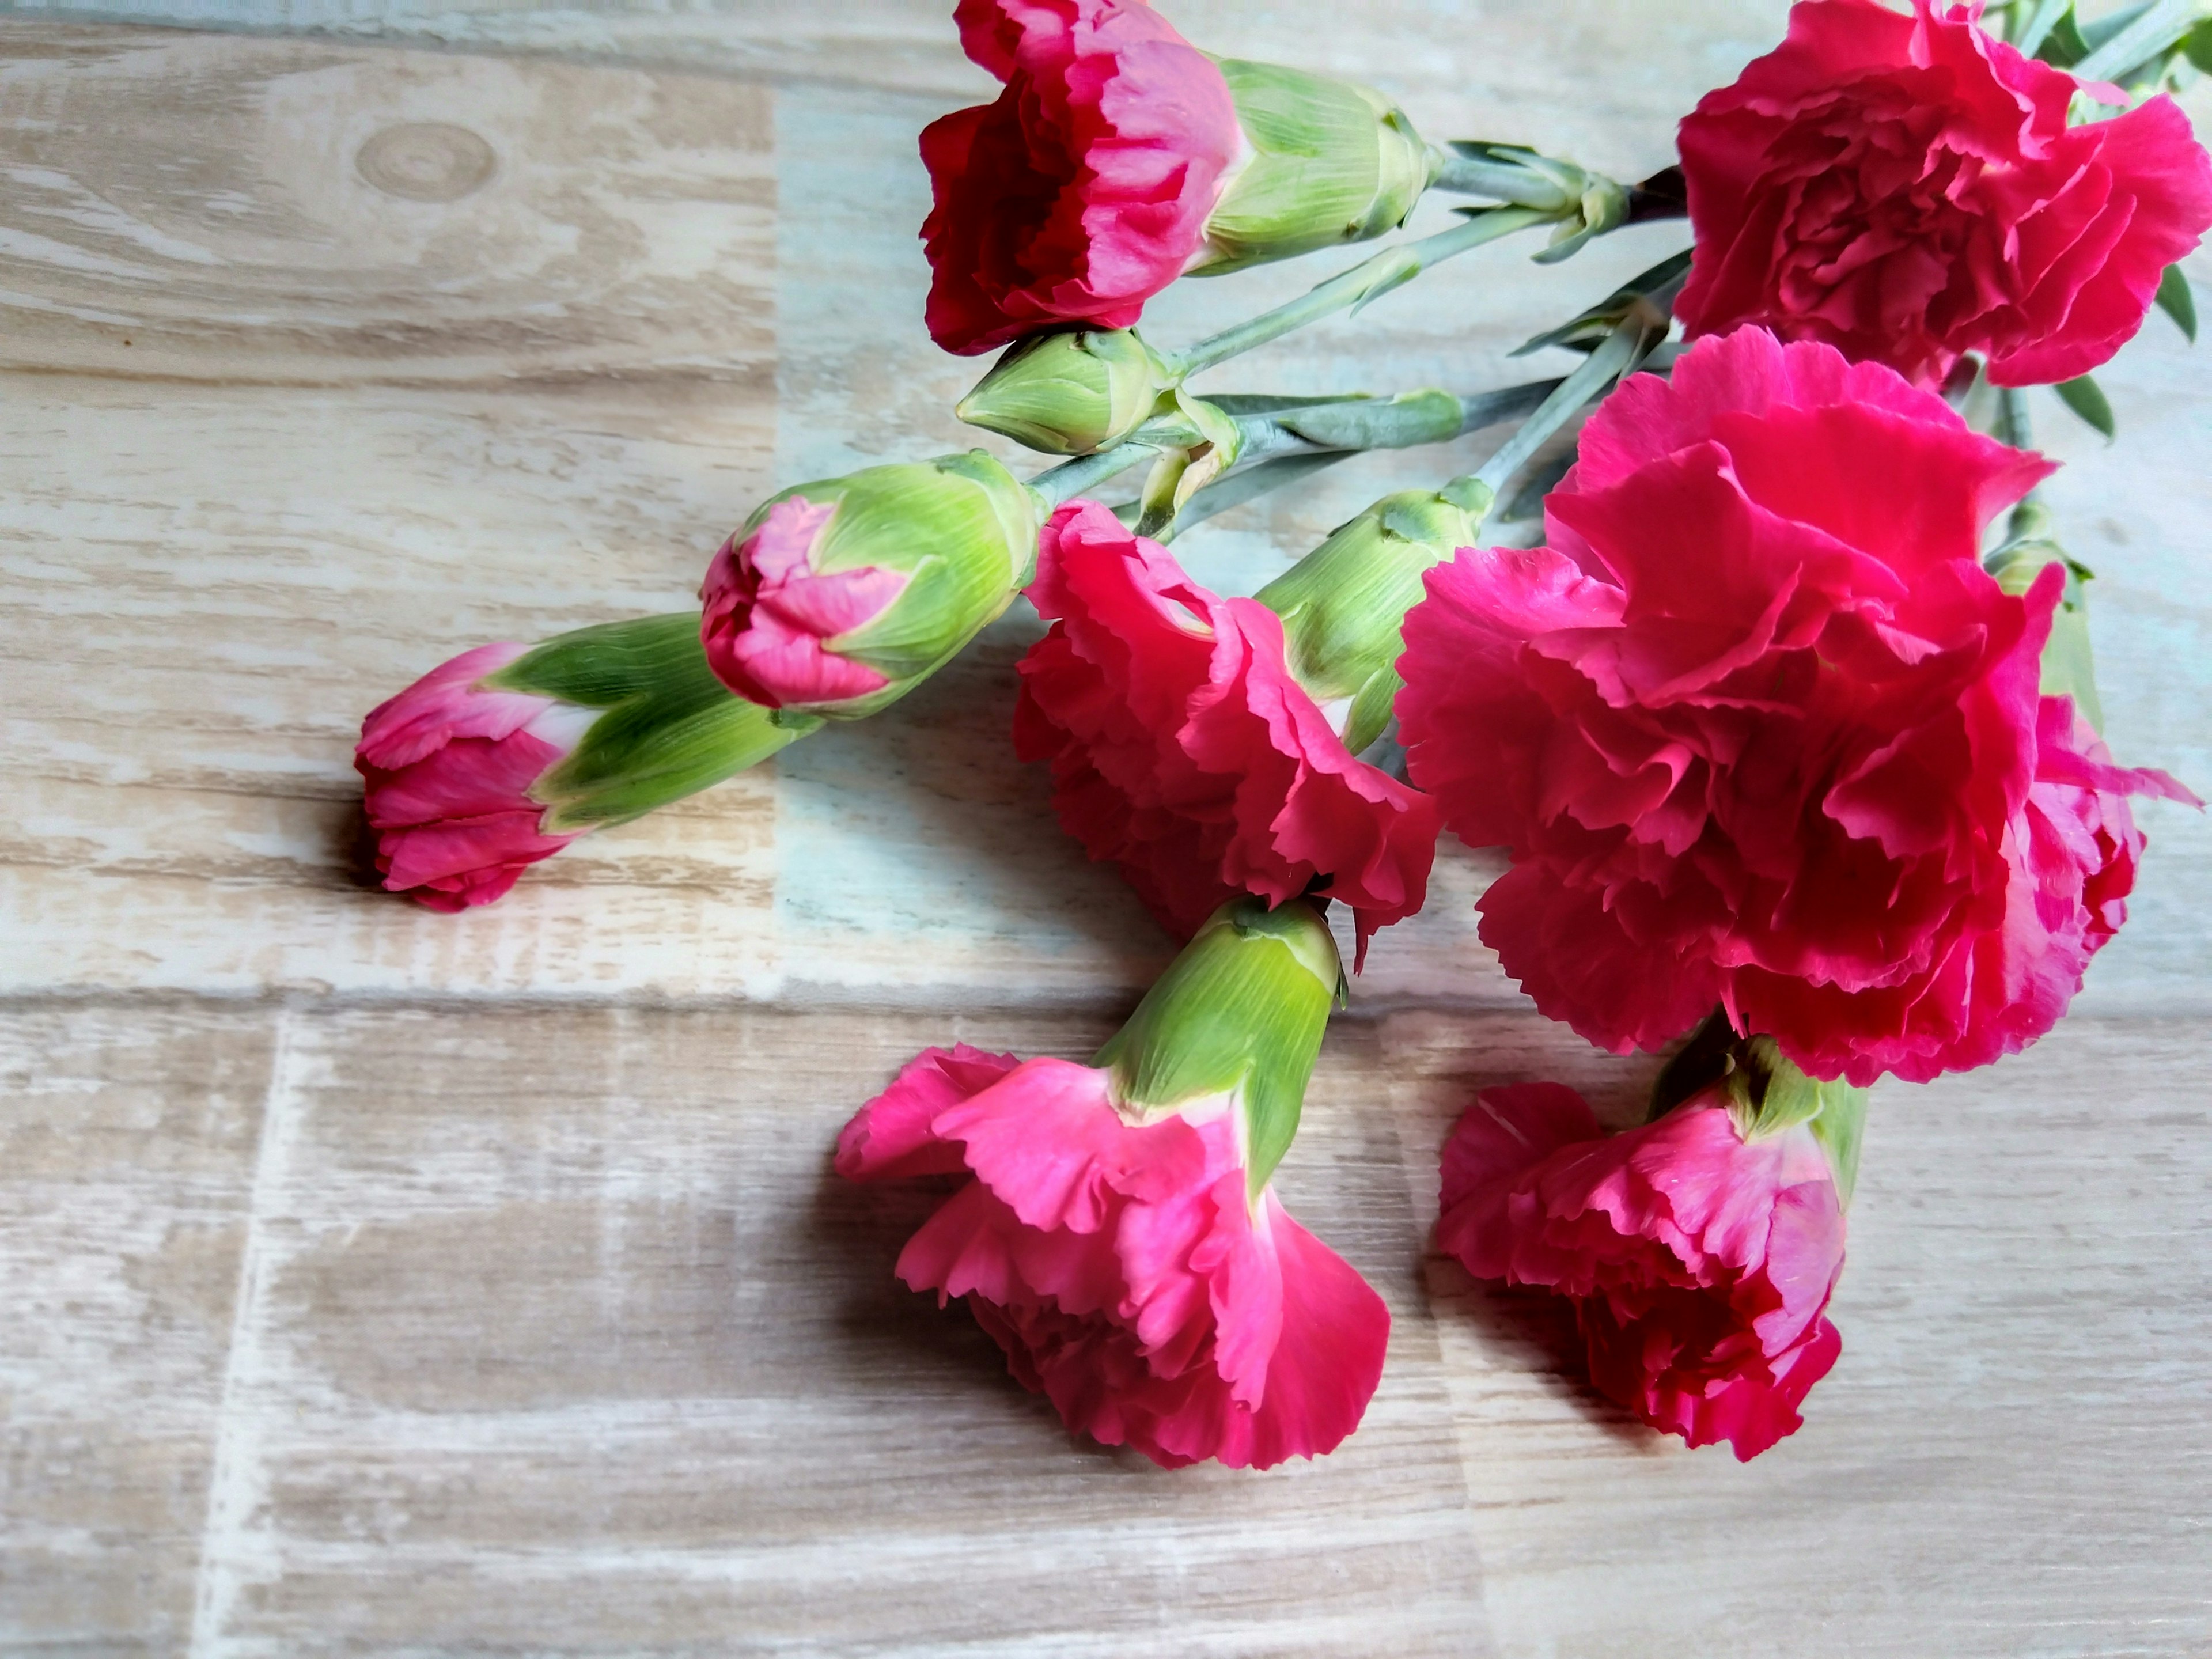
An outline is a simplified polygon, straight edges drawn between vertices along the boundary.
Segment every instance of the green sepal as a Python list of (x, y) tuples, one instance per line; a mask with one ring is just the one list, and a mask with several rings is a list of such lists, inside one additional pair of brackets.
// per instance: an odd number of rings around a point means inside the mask
[(963, 422), (1000, 434), (1042, 453), (1085, 455), (1121, 442), (1152, 416), (1176, 381), (1167, 364), (1132, 330), (1070, 330), (1030, 337), (1012, 345), (954, 410)]
[(1342, 735), (1346, 747), (1356, 755), (1374, 740), (1387, 723), (1400, 681), (1395, 669), (1401, 651), (1404, 615), (1423, 597), (1425, 573), (1475, 541), (1481, 517), (1437, 491), (1408, 490), (1385, 496), (1333, 532), (1322, 544), (1255, 596), (1283, 619), (1287, 666), (1317, 704), (1350, 698), (1352, 707)]
[(1604, 343), (1639, 306), (1650, 307), (1651, 295), (1669, 288), (1689, 270), (1694, 250), (1686, 249), (1636, 276), (1599, 303), (1557, 328), (1535, 335), (1515, 349), (1511, 356), (1524, 356), (1552, 345), (1589, 352)]
[[(2195, 343), (2197, 331), (2197, 314), (2191, 287), (2179, 263), (2167, 266), (2162, 276), (2155, 297), (2159, 307), (2167, 314), (2191, 343)], [(2200, 27), (2200, 31), (2212, 28), (2212, 23)]]
[(2072, 412), (2110, 441), (2116, 435), (2116, 420), (2108, 398), (2092, 376), (2086, 374), (2053, 385), (2053, 390)]
[(1747, 1143), (1804, 1126), (1826, 1154), (1842, 1206), (1848, 1206), (1855, 1185), (1869, 1091), (1843, 1082), (1814, 1080), (1788, 1060), (1771, 1037), (1736, 1034), (1724, 1010), (1715, 1010), (1662, 1068), (1653, 1087), (1649, 1122), (1715, 1089), (1722, 1091), (1738, 1134)]
[(2017, 597), (2027, 592), (2047, 565), (2061, 564), (2067, 574), (2041, 659), (2039, 692), (2045, 696), (2068, 696), (2100, 735), (2104, 723), (2087, 616), (2085, 583), (2094, 578), (2094, 572), (2069, 556), (2056, 540), (2054, 517), (2039, 498), (2031, 497), (2015, 508), (2008, 524), (2008, 539), (1985, 559), (1984, 567), (2004, 591)]
[(781, 723), (772, 712), (732, 695), (709, 670), (700, 641), (700, 618), (696, 611), (590, 627), (546, 641), (482, 682), (488, 687), (550, 697), (578, 707), (603, 710), (568, 757), (538, 780), (531, 794), (548, 807), (541, 826), (548, 833), (570, 833), (626, 822), (712, 786), (777, 752), (821, 723)]
[(1209, 919), (1155, 984), (1122, 1028), (1097, 1054), (1092, 1064), (1112, 1072), (1116, 1098), (1138, 1119), (1159, 1116), (1208, 1097), (1230, 1097), (1243, 1120), (1249, 1195), (1261, 1193), (1295, 1136), (1304, 1098), (1330, 1012), (1345, 996), (1342, 966), (1328, 927), (1312, 904), (1296, 899), (1271, 910), (1263, 899), (1245, 896), (1225, 904)]
[(867, 717), (903, 696), (960, 651), (983, 627), (1000, 615), (1034, 576), (1042, 500), (985, 451), (975, 450), (924, 461), (877, 465), (837, 478), (792, 486), (762, 503), (738, 534), (748, 536), (778, 502), (799, 496), (837, 508), (817, 535), (810, 560), (814, 573), (826, 574), (872, 567), (904, 572), (908, 583), (892, 604), (858, 629), (823, 641), (823, 648), (878, 671), (890, 684), (863, 696), (796, 710), (800, 714), (847, 720)]
[(1235, 59), (1217, 59), (1252, 154), (1233, 175), (1206, 222), (1206, 253), (1189, 274), (1212, 276), (1334, 245), (1370, 239), (1401, 225), (1428, 186), (1439, 161), (1392, 102), (1371, 88), (1285, 67)]

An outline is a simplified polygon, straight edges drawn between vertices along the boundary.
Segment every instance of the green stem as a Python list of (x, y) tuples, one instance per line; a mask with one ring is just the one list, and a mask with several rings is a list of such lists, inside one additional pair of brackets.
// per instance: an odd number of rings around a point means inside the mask
[(2180, 40), (2203, 16), (2203, 0), (2159, 0), (2134, 21), (2068, 70), (2076, 80), (2086, 82), (2108, 82), (2161, 54)]
[(2030, 413), (2025, 388), (2000, 386), (1997, 390), (1997, 404), (1994, 435), (2011, 447), (2023, 449), (2030, 447), (2033, 442)]
[(1153, 445), (1132, 440), (1103, 451), (1077, 458), (1042, 472), (1029, 480), (1030, 487), (1045, 500), (1048, 506), (1054, 508), (1102, 483), (1158, 452)]
[(1442, 492), (1449, 496), (1467, 481), (1483, 486), (1494, 501), (1508, 481), (1580, 408), (1631, 371), (1656, 342), (1649, 319), (1632, 316), (1617, 326), (1612, 334), (1553, 391), (1504, 445), (1465, 480), (1455, 480)]
[(1164, 544), (1197, 524), (1274, 489), (1300, 481), (1328, 466), (1369, 449), (1411, 447), (1449, 441), (1540, 407), (1566, 382), (1552, 379), (1459, 398), (1456, 422), (1449, 426), (1408, 422), (1402, 429), (1376, 434), (1372, 441), (1354, 444), (1330, 442), (1291, 426), (1299, 411), (1291, 411), (1280, 419), (1263, 414), (1238, 417), (1245, 438), (1238, 468), (1197, 492), (1154, 537)]
[(1206, 338), (1179, 353), (1163, 355), (1177, 381), (1340, 310), (1358, 308), (1444, 259), (1528, 228), (1557, 220), (1559, 214), (1516, 207), (1500, 207), (1474, 213), (1462, 223), (1424, 239), (1389, 249), (1320, 284), (1296, 300)]

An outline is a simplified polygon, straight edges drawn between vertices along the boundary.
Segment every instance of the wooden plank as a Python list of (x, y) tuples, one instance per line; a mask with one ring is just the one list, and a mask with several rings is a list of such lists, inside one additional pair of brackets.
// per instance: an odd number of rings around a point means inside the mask
[[(318, 384), (362, 380), (486, 382), (589, 374), (744, 383), (760, 375), (771, 347), (773, 179), (769, 98), (760, 89), (701, 77), (170, 33), (91, 30), (47, 34), (48, 53), (17, 58), (0, 76), (0, 116), (9, 187), (0, 204), (2, 365), (147, 376)], [(133, 112), (126, 142), (113, 124), (118, 106)]]
[(157, 1654), (180, 1651), (190, 1634), (216, 1428), (222, 1408), (240, 1261), (248, 1228), (276, 1019), (270, 1011), (141, 1004), (0, 1008), (0, 1642), (13, 1650)]
[[(2075, 1017), (2028, 1054), (1920, 1089), (1888, 1082), (1875, 1091), (1844, 1272), (1831, 1310), (1844, 1340), (1841, 1359), (1807, 1402), (1804, 1428), (1748, 1466), (1644, 1429), (1583, 1383), (1572, 1324), (1556, 1300), (1474, 1285), (1454, 1261), (1431, 1257), (1428, 1283), (1481, 1541), (1486, 1599), (1501, 1650), (1510, 1655), (1705, 1655), (1724, 1628), (1733, 1653), (1881, 1655), (2197, 1654), (2212, 1641), (2202, 1539), (2212, 1516), (2203, 1309), (2212, 1292), (2212, 1240), (2201, 1218), (2212, 1168), (2202, 1092), (2173, 1086), (2202, 1062), (2202, 1023)], [(1381, 1044), (1425, 1224), (1436, 1214), (1435, 1147), (1480, 1086), (1545, 1076), (1572, 1083), (1617, 1127), (1638, 1120), (1652, 1066), (1594, 1054), (1557, 1028), (1512, 1016), (1418, 1012), (1388, 1020)]]
[[(1289, 1201), (1374, 1278), (1401, 1316), (1385, 1387), (1357, 1442), (1340, 1455), (1259, 1478), (1211, 1468), (1176, 1474), (1073, 1441), (966, 1316), (898, 1287), (890, 1264), (935, 1194), (852, 1188), (829, 1173), (826, 1150), (862, 1094), (920, 1046), (954, 1032), (1028, 1051), (1085, 1052), (1109, 1022), (589, 1009), (565, 1012), (422, 1008), (297, 1016), (291, 1088), (270, 1101), (286, 1156), (260, 1191), (250, 1274), (264, 1291), (242, 1316), (227, 1411), (241, 1424), (216, 1478), (237, 1499), (209, 1537), (204, 1641), (228, 1652), (494, 1645), (545, 1651), (870, 1651), (990, 1653), (1336, 1653), (1387, 1627), (1394, 1651), (1483, 1652), (1480, 1580), (1457, 1462), (1435, 1454), (1444, 1387), (1409, 1250), (1409, 1197), (1389, 1114), (1318, 1109), (1288, 1171)], [(1322, 1099), (1356, 1096), (1374, 1063), (1372, 1034), (1350, 1030), (1322, 1068)]]

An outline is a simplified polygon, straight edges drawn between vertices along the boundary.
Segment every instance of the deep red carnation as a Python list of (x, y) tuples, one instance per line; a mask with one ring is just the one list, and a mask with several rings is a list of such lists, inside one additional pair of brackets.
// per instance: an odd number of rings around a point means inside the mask
[(1605, 1137), (1581, 1096), (1556, 1083), (1531, 1083), (1485, 1090), (1456, 1126), (1443, 1151), (1438, 1245), (1478, 1277), (1549, 1289), (1573, 1301), (1595, 1386), (1653, 1427), (1680, 1435), (1693, 1447), (1727, 1440), (1746, 1462), (1801, 1426), (1800, 1405), (1840, 1353), (1840, 1336), (1824, 1314), (1844, 1260), (1844, 1219), (1826, 1156), (1803, 1125), (1746, 1143), (1718, 1096), (1696, 1097), (1650, 1125)]
[(1277, 903), (1316, 890), (1352, 908), (1362, 950), (1373, 932), (1420, 908), (1439, 825), (1431, 799), (1348, 752), (1326, 716), (1286, 669), (1281, 621), (1257, 600), (1219, 598), (1190, 580), (1164, 547), (1133, 534), (1095, 501), (1063, 506), (1044, 528), (1030, 599), (1054, 626), (1023, 659), (1014, 737), (1024, 761), (1051, 761), (1055, 812), (1094, 860), (1114, 861), (1165, 928), (1186, 939), (1227, 898), (1249, 891)]
[(1006, 84), (997, 102), (957, 111), (925, 128), (920, 147), (933, 183), (935, 204), (922, 229), (933, 276), (925, 318), (933, 337), (948, 351), (984, 352), (1044, 327), (1079, 323), (1115, 329), (1135, 323), (1146, 301), (1179, 276), (1203, 241), (1205, 222), (1243, 143), (1233, 102), (1219, 70), (1141, 0), (961, 0), (955, 15), (967, 55)]
[(2039, 661), (2063, 574), (2054, 565), (2023, 599), (2006, 594), (1977, 560), (1981, 529), (2051, 468), (1972, 432), (1943, 402), (1876, 364), (1850, 365), (1833, 349), (1747, 330), (1693, 347), (1668, 380), (1638, 375), (1606, 402), (1583, 432), (1579, 463), (1547, 502), (1549, 549), (1466, 550), (1427, 577), (1427, 599), (1407, 617), (1399, 713), (1413, 775), (1467, 842), (1508, 847), (1514, 866), (1481, 899), (1482, 936), (1545, 1012), (1613, 1051), (1662, 1046), (1721, 1004), (1741, 1031), (1768, 1033), (1809, 1074), (1864, 1084), (1887, 1071), (1917, 1081), (2014, 1052), (2050, 1028), (2119, 918), (2140, 843), (2124, 799), (2133, 792), (2194, 799), (2163, 774), (2116, 769), (2064, 700), (2039, 697)]
[(1995, 382), (2014, 386), (2070, 380), (2104, 363), (2140, 326), (2165, 268), (2192, 250), (2212, 222), (2212, 167), (2174, 101), (2160, 95), (2112, 120), (2068, 126), (2075, 80), (1995, 39), (1972, 21), (1977, 9), (1916, 0), (1910, 17), (1867, 0), (1800, 0), (1784, 44), (1702, 101), (1679, 131), (1697, 248), (1692, 274), (1674, 308), (1692, 338), (1759, 323), (1787, 338), (1826, 341), (1855, 360), (1885, 362), (1923, 385), (1938, 384), (1963, 351), (1984, 352)]

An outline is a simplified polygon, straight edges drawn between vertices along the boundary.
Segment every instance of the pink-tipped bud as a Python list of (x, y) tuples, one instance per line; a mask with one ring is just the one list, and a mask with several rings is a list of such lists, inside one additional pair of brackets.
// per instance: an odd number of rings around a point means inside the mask
[(1004, 611), (1033, 570), (1038, 516), (1036, 498), (995, 460), (979, 451), (924, 462), (882, 465), (791, 489), (764, 504), (718, 551), (702, 583), (700, 637), (708, 665), (729, 690), (785, 718), (858, 719), (874, 713), (919, 684)]
[(444, 664), (371, 712), (365, 720), (354, 764), (365, 779), (365, 809), (378, 837), (377, 866), (392, 890), (404, 890), (431, 908), (450, 913), (495, 900), (507, 892), (526, 866), (561, 850), (574, 836), (544, 832), (544, 805), (530, 794), (534, 783), (573, 753), (592, 714), (551, 698), (483, 686), (481, 682), (522, 656), (529, 647), (503, 642), (477, 647)]

